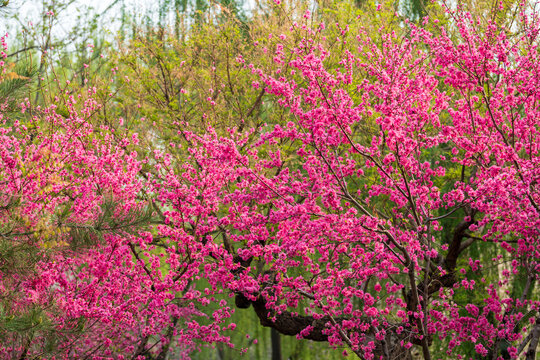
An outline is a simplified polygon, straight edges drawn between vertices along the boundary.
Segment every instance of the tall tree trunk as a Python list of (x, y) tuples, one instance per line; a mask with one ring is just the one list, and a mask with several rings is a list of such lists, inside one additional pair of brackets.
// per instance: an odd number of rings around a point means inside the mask
[(539, 342), (540, 336), (540, 318), (539, 316), (536, 320), (535, 325), (533, 328), (532, 332), (532, 336), (527, 353), (526, 354), (526, 360), (535, 360), (536, 358), (536, 350)]
[(272, 360), (282, 360), (281, 345), (281, 340), (279, 332), (275, 329), (271, 327), (271, 336), (272, 356)]

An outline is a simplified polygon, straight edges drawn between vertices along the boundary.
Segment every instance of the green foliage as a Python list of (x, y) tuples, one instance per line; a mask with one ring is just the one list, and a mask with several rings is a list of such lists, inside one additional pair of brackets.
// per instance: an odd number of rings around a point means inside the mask
[(137, 235), (142, 228), (157, 221), (150, 206), (140, 209), (131, 209), (126, 215), (119, 218), (116, 212), (118, 204), (111, 200), (105, 200), (101, 205), (101, 209), (100, 214), (94, 223), (85, 225), (71, 223), (62, 221), (62, 215), (59, 216), (58, 223), (58, 227), (64, 227), (69, 231), (70, 239), (69, 245), (76, 250), (86, 247), (90, 247), (102, 241), (104, 237), (109, 234), (120, 234)]
[(0, 103), (7, 104), (6, 112), (10, 115), (10, 121), (14, 120), (13, 118), (17, 113), (19, 103), (24, 97), (28, 97), (32, 91), (32, 84), (34, 83), (38, 73), (37, 68), (32, 62), (26, 61), (19, 61), (18, 63), (12, 63), (8, 62), (5, 67), (6, 72), (0, 76)]

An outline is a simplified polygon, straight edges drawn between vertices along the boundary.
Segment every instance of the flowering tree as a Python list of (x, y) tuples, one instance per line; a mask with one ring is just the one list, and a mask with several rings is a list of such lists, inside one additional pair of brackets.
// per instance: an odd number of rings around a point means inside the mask
[[(147, 253), (140, 253), (152, 240), (151, 225), (160, 222), (152, 212), (152, 203), (143, 194), (150, 189), (141, 176), (141, 163), (136, 152), (128, 150), (138, 143), (137, 133), (127, 137), (117, 136), (111, 128), (96, 123), (96, 114), (102, 106), (95, 101), (96, 88), (70, 96), (68, 91), (60, 92), (45, 109), (31, 104), (28, 99), (21, 102), (19, 115), (8, 112), (15, 100), (9, 93), (2, 98), (0, 161), (0, 265), (1, 269), (0, 356), (6, 358), (38, 357), (54, 354), (67, 358), (76, 358), (132, 353), (136, 357), (147, 352), (146, 343), (151, 335), (160, 334), (160, 347), (153, 347), (157, 354), (166, 354), (172, 335), (183, 345), (174, 350), (180, 354), (189, 351), (194, 340), (218, 341), (222, 338), (211, 325), (186, 328), (178, 332), (174, 327), (202, 314), (184, 300), (176, 299), (175, 292), (183, 290), (185, 284), (177, 283), (170, 277), (161, 278), (160, 267), (147, 268), (144, 259), (154, 258)], [(12, 83), (21, 80), (4, 69), (0, 84), (8, 88), (29, 83)]]
[[(464, 11), (447, 11), (447, 25), (428, 32), (426, 26), (407, 24), (406, 37), (381, 28), (382, 42), (371, 40), (367, 33), (349, 34), (346, 27), (340, 28), (343, 56), (337, 69), (327, 65), (332, 52), (319, 43), (325, 25), (303, 29), (305, 36), (294, 49), (277, 45), (274, 60), (279, 69), (270, 75), (248, 63), (244, 67), (261, 78), (252, 86), (265, 89), (291, 115), (282, 123), (220, 135), (210, 126), (203, 135), (188, 131), (181, 122), (174, 123), (183, 141), (167, 145), (179, 151), (169, 152), (158, 146), (145, 158), (127, 150), (137, 145), (137, 136), (121, 137), (111, 128), (98, 128), (91, 118), (96, 105), (88, 96), (81, 111), (76, 111), (77, 98), (66, 99), (69, 117), (57, 115), (53, 107), (39, 113), (42, 120), (31, 135), (28, 127), (16, 123), (2, 129), (1, 158), (2, 200), (3, 238), (37, 247), (40, 258), (32, 272), (22, 275), (2, 273), (3, 294), (11, 293), (9, 304), (22, 315), (39, 305), (56, 336), (56, 353), (64, 357), (163, 358), (188, 354), (196, 345), (195, 341), (231, 343), (226, 333), (236, 327), (227, 320), (235, 309), (252, 308), (262, 324), (284, 334), (346, 347), (363, 359), (411, 358), (411, 348), (418, 345), (425, 360), (437, 356), (501, 359), (523, 356), (534, 360), (540, 335), (538, 283), (540, 271), (539, 110), (538, 14), (523, 5), (516, 7), (515, 21), (505, 25), (494, 16), (485, 24)], [(32, 336), (7, 335), (17, 337), (18, 347), (3, 347), (4, 354), (42, 353), (46, 337), (43, 332)], [(67, 246), (81, 240), (91, 243), (87, 250), (71, 251)]]

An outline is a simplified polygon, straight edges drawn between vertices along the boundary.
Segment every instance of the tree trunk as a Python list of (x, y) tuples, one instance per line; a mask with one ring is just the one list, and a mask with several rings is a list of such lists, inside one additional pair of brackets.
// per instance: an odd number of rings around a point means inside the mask
[(272, 360), (282, 360), (281, 347), (281, 340), (279, 332), (276, 329), (272, 328), (271, 331), (271, 336), (272, 356)]

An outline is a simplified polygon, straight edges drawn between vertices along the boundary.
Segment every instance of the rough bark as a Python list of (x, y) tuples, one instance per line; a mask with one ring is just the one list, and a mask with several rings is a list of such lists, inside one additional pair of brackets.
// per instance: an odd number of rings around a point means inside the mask
[(530, 342), (529, 347), (526, 354), (526, 360), (535, 360), (536, 358), (536, 354), (539, 341), (540, 337), (540, 317), (538, 317), (533, 328), (531, 332), (531, 338)]

